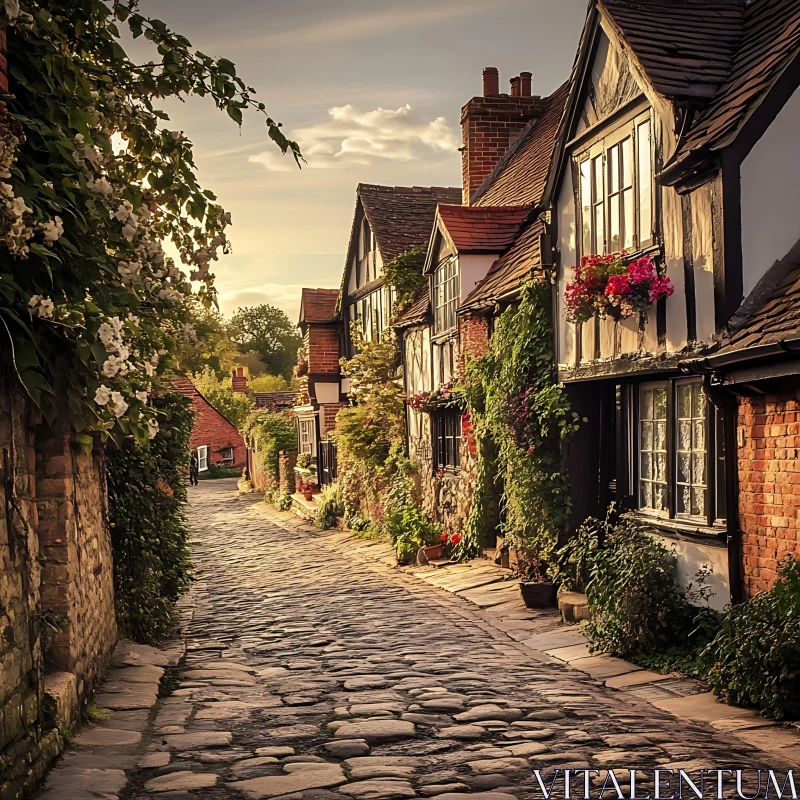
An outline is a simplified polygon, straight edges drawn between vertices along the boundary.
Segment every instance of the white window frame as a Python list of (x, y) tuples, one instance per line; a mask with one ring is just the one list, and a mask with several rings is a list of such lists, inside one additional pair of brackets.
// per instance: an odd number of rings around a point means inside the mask
[(459, 272), (457, 259), (451, 257), (439, 264), (434, 273), (433, 290), (434, 334), (439, 335), (456, 329), (456, 314), (459, 298)]
[(209, 457), (208, 459), (209, 447), (206, 445), (202, 445), (197, 447), (198, 472), (203, 472), (209, 470)]
[(308, 453), (313, 457), (315, 456), (316, 442), (315, 417), (303, 418), (298, 420), (298, 425), (299, 445), (298, 449), (300, 453)]

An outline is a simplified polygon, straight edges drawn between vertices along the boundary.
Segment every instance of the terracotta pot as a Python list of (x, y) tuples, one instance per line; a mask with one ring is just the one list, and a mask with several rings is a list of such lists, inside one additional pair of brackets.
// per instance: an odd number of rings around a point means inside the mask
[(303, 492), (304, 499), (307, 501), (312, 501), (313, 497), (313, 493), (311, 489), (305, 489)]
[(523, 600), (528, 608), (544, 608), (555, 607), (557, 604), (557, 588), (554, 583), (546, 582), (536, 582), (520, 581), (520, 588)]
[(443, 545), (442, 543), (424, 547), (425, 556), (429, 560), (435, 559), (439, 559), (443, 557)]

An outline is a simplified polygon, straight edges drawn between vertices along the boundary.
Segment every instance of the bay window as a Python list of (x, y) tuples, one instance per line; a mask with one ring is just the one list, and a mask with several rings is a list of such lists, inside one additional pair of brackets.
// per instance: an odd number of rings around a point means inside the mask
[(595, 142), (577, 158), (579, 169), (578, 187), (581, 234), (580, 238), (581, 256), (641, 249), (653, 244), (653, 182), (651, 122), (648, 112)]

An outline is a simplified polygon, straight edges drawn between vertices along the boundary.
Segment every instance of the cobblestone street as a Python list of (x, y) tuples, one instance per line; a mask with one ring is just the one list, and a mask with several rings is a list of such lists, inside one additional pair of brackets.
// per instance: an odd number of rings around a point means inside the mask
[(192, 491), (190, 512), (197, 577), (185, 664), (174, 692), (157, 706), (148, 749), (122, 797), (210, 798), (291, 796), (305, 800), (370, 800), (434, 796), (449, 800), (470, 792), (484, 800), (541, 797), (531, 768), (617, 768), (781, 766), (732, 736), (702, 723), (684, 723), (639, 699), (607, 688), (584, 674), (543, 659), (502, 632), (472, 619), (464, 602), (386, 564), (351, 557), (290, 514), (277, 514), (253, 495), (237, 496), (233, 481), (215, 481)]

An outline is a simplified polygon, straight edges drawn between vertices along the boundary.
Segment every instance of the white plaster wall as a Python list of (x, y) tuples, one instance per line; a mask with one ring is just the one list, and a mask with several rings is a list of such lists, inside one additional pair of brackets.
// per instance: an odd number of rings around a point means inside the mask
[(715, 318), (713, 254), (712, 191), (711, 184), (706, 184), (693, 192), (691, 196), (692, 220), (692, 250), (695, 293), (696, 327), (697, 342), (710, 342), (715, 332)]
[(741, 206), (744, 296), (748, 295), (765, 272), (777, 260), (785, 256), (800, 236), (800, 160), (797, 149), (800, 126), (800, 89), (797, 89), (762, 137), (756, 144), (741, 165)]
[(674, 294), (666, 300), (666, 348), (668, 352), (677, 352), (687, 345), (687, 329), (683, 248), (683, 228), (681, 199), (672, 187), (663, 187), (661, 191), (662, 195), (662, 215), (666, 272), (674, 287)]
[(686, 588), (693, 583), (697, 586), (697, 573), (704, 565), (708, 565), (712, 571), (705, 582), (715, 594), (708, 600), (711, 608), (721, 610), (731, 602), (729, 581), (727, 549), (682, 541), (660, 536), (654, 534), (654, 538), (677, 555), (676, 579), (681, 587)]
[(458, 257), (458, 266), (460, 278), (460, 301), (463, 302), (473, 290), (479, 281), (483, 279), (496, 259), (498, 255), (462, 255)]
[(557, 204), (558, 226), (558, 247), (560, 254), (560, 264), (558, 270), (558, 295), (556, 328), (558, 348), (558, 363), (561, 368), (569, 368), (575, 366), (575, 341), (576, 337), (575, 326), (567, 322), (564, 301), (564, 291), (567, 283), (572, 281), (574, 268), (576, 261), (576, 218), (569, 166), (565, 172), (559, 192)]

